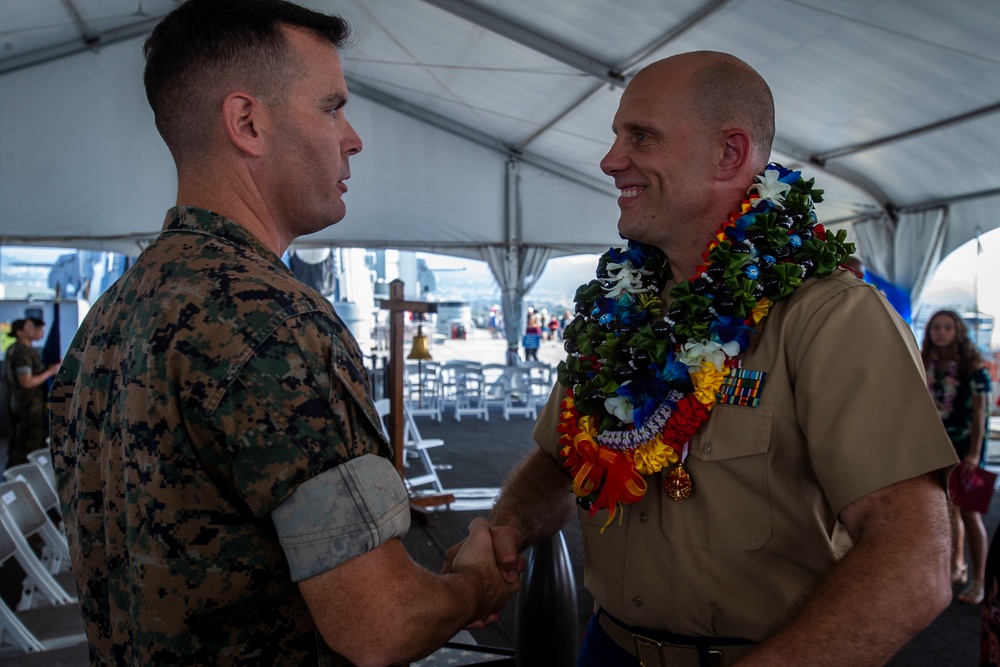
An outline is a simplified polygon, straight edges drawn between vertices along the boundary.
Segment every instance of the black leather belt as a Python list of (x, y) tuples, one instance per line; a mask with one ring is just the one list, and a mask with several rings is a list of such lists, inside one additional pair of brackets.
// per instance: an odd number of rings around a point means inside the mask
[[(618, 622), (603, 611), (599, 610), (598, 623), (602, 630), (617, 644), (637, 658), (643, 667), (727, 667), (756, 647), (755, 643), (744, 643), (736, 640), (731, 643), (712, 643), (716, 641), (726, 641), (706, 638), (704, 642), (686, 644), (664, 641), (662, 637), (656, 638), (648, 636), (640, 629), (629, 628)], [(658, 633), (648, 632), (652, 636)]]

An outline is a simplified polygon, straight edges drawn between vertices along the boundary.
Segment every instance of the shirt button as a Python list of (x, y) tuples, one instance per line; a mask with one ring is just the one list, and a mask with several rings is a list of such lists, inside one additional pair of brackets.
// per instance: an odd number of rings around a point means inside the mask
[(641, 523), (646, 523), (648, 519), (648, 516), (646, 512), (640, 512), (638, 515), (638, 521)]
[(642, 601), (641, 597), (635, 595), (632, 599), (632, 604), (637, 607), (641, 607), (642, 605)]
[(701, 449), (703, 453), (707, 454), (711, 452), (712, 450), (712, 446), (710, 442), (706, 442), (702, 444)]

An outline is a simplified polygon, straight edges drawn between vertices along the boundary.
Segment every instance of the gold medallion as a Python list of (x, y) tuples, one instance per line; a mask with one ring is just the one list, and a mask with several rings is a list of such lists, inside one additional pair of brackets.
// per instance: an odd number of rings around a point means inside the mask
[(663, 476), (663, 484), (664, 490), (668, 497), (676, 502), (680, 502), (688, 498), (692, 491), (692, 482), (689, 475), (680, 462), (670, 472)]

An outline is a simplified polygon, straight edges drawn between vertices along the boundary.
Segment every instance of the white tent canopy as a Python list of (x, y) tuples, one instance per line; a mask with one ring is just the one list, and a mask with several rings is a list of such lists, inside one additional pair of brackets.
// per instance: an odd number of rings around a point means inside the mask
[[(818, 213), (827, 226), (851, 227), (868, 265), (918, 299), (922, 285), (940, 258), (979, 232), (1000, 226), (1000, 14), (997, 0), (841, 0), (631, 0), (310, 0), (302, 4), (344, 15), (355, 28), (355, 39), (343, 58), (352, 98), (346, 112), (366, 145), (352, 161), (347, 219), (326, 231), (300, 240), (299, 245), (336, 245), (417, 249), (488, 259), (505, 293), (522, 293), (538, 272), (537, 258), (603, 250), (617, 241), (615, 191), (597, 165), (611, 142), (610, 123), (624, 82), (646, 63), (679, 52), (701, 49), (730, 51), (758, 69), (773, 88), (778, 113), (774, 158), (815, 178), (829, 195)], [(158, 18), (178, 5), (174, 0), (4, 0), (0, 14), (0, 241), (134, 251), (155, 234), (174, 196), (175, 177), (171, 161), (153, 126), (141, 86), (141, 42)]]

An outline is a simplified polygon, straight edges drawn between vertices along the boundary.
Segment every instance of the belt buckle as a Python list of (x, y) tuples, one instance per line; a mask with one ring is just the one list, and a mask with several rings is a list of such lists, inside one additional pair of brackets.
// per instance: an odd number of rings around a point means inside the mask
[(723, 667), (724, 663), (723, 662), (722, 652), (720, 651), (708, 649), (707, 654), (707, 658), (709, 667)]
[(640, 667), (667, 667), (661, 652), (662, 643), (653, 640), (637, 634), (632, 634), (636, 657), (639, 661)]
[[(694, 662), (689, 664), (700, 665), (700, 650), (696, 646), (680, 645), (656, 641), (638, 634), (632, 634), (635, 653), (641, 667), (674, 667), (663, 649), (680, 650), (693, 653)], [(707, 653), (707, 667), (723, 667), (724, 663), (721, 651), (708, 649)]]

